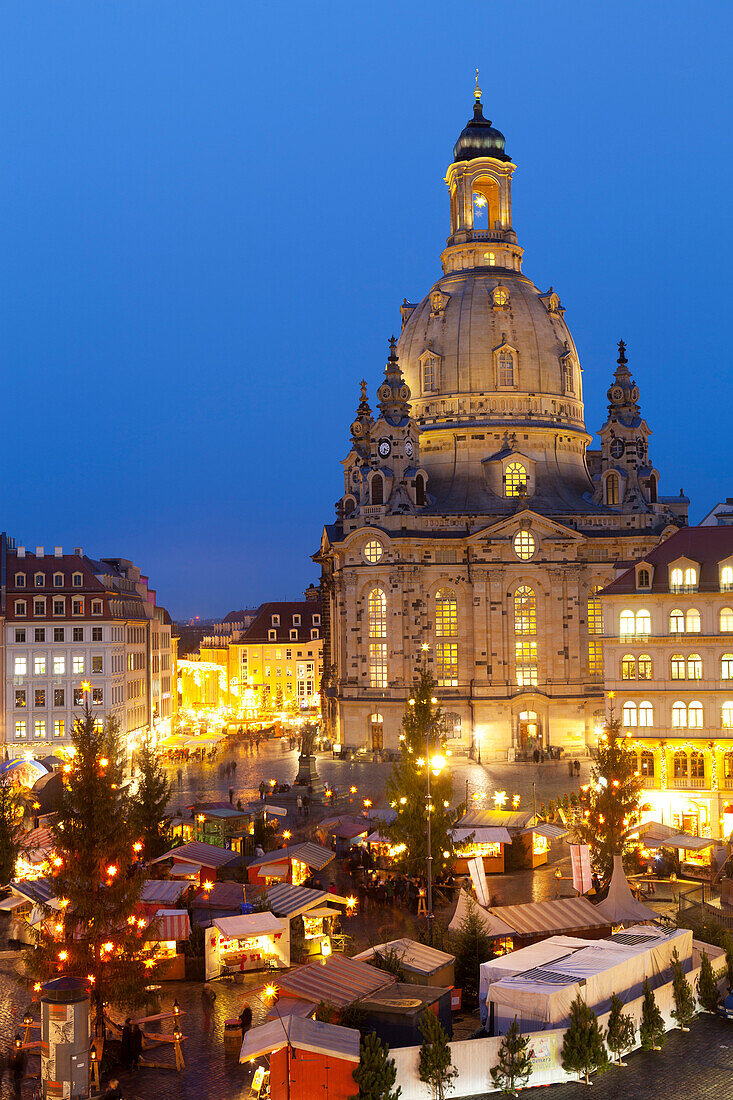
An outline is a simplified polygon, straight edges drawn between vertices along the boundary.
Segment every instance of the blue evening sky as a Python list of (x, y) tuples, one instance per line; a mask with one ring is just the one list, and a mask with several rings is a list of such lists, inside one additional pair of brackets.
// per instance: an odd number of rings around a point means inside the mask
[(625, 338), (664, 493), (688, 492), (693, 520), (733, 491), (730, 457), (731, 259), (731, 6), (728, 2), (441, 2), (297, 3), (280, 0), (16, 0), (3, 6), (0, 52), (0, 345), (6, 382), (2, 527), (26, 545), (80, 545), (93, 556), (123, 555), (139, 563), (174, 616), (215, 615), (270, 599), (296, 598), (318, 572), (309, 558), (334, 511), (360, 378), (368, 378), (372, 401), (404, 296), (419, 301), (440, 273), (439, 254), (448, 231), (448, 200), (442, 180), (454, 141), (471, 113), (474, 68), (480, 66), (486, 113), (503, 132), (515, 163), (514, 219), (529, 276), (544, 290), (551, 282), (561, 295), (584, 367), (586, 422), (592, 432), (601, 427), (618, 338)]

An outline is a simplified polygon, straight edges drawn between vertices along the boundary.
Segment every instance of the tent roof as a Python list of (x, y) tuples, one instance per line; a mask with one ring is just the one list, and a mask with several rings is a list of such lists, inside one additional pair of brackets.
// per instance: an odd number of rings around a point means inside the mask
[(377, 954), (381, 954), (386, 951), (393, 950), (397, 953), (406, 969), (427, 975), (431, 974), (455, 961), (455, 956), (408, 938), (401, 938), (374, 946), (354, 957), (358, 960), (368, 962)]
[(471, 809), (456, 823), (459, 828), (492, 827), (504, 827), (508, 829), (521, 830), (530, 826), (534, 815), (531, 811), (516, 811), (481, 809)]
[(278, 983), (284, 994), (312, 1002), (329, 1001), (337, 1008), (342, 1008), (381, 989), (394, 985), (394, 977), (363, 962), (341, 955), (333, 955), (297, 968), (281, 976)]
[(614, 855), (613, 870), (607, 898), (596, 905), (597, 912), (612, 925), (632, 921), (656, 920), (659, 915), (641, 902), (634, 898), (624, 872), (622, 856)]
[(512, 838), (505, 826), (479, 826), (474, 828), (464, 827), (457, 827), (452, 830), (452, 837), (454, 842), (461, 843), (472, 837), (474, 843), (497, 843), (508, 844), (512, 843)]
[(305, 842), (288, 847), (276, 849), (250, 861), (249, 867), (257, 867), (274, 862), (290, 862), (294, 860), (303, 863), (313, 870), (319, 871), (326, 867), (336, 856), (331, 850), (320, 845), (309, 842)]
[(346, 904), (347, 899), (323, 890), (316, 890), (311, 888), (284, 883), (280, 883), (273, 886), (268, 886), (264, 892), (270, 909), (278, 916), (290, 918), (306, 913), (325, 901), (334, 902), (338, 904)]
[(172, 904), (177, 901), (187, 886), (178, 882), (167, 880), (148, 880), (143, 885), (140, 896), (140, 901), (148, 903), (152, 902)]
[(556, 934), (587, 928), (601, 927), (609, 923), (597, 910), (596, 906), (583, 897), (557, 899), (490, 908), (491, 914), (507, 924), (516, 935)]
[(212, 924), (221, 932), (228, 937), (241, 939), (280, 932), (287, 926), (270, 912), (258, 912), (260, 913), (245, 914), (214, 918)]
[(313, 1020), (294, 1015), (274, 1019), (246, 1033), (241, 1049), (240, 1063), (283, 1049), (288, 1045), (294, 1048), (358, 1063), (360, 1055), (360, 1034), (358, 1030)]
[(191, 841), (181, 846), (170, 850), (150, 862), (155, 864), (172, 858), (176, 863), (189, 863), (200, 866), (215, 868), (225, 865), (240, 858), (238, 853), (199, 841)]
[(533, 832), (543, 836), (550, 840), (555, 840), (564, 837), (568, 834), (568, 829), (548, 822), (540, 822), (530, 827), (524, 832), (530, 833)]
[[(500, 918), (496, 916), (473, 899), (484, 929), (490, 937), (499, 937), (512, 935), (514, 930)], [(453, 932), (458, 931), (469, 910), (469, 900), (472, 896), (462, 889), (459, 894), (454, 915), (449, 925), (449, 930)]]

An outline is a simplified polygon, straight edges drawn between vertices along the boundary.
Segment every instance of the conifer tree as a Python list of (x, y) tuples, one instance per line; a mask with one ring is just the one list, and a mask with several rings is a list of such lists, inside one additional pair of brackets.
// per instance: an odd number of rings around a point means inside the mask
[(21, 828), (22, 812), (19, 808), (10, 783), (6, 778), (0, 781), (0, 886), (6, 886), (14, 876), (16, 863), (21, 843)]
[(433, 1012), (426, 1010), (423, 1014), (419, 1024), (423, 1039), (419, 1054), (418, 1073), (420, 1080), (428, 1085), (432, 1092), (434, 1100), (443, 1100), (453, 1088), (453, 1080), (459, 1073), (452, 1065), (452, 1058), (447, 1035), (438, 1018)]
[(701, 970), (697, 982), (697, 999), (701, 1006), (708, 1011), (712, 1012), (716, 1011), (719, 998), (719, 992), (709, 956), (703, 951), (701, 955)]
[(171, 788), (160, 762), (147, 739), (143, 744), (137, 759), (139, 774), (137, 790), (131, 804), (130, 824), (136, 839), (143, 843), (141, 857), (148, 862), (163, 854), (169, 847), (166, 837), (165, 831), (169, 818), (166, 811), (171, 795)]
[(680, 1029), (684, 1031), (689, 1030), (689, 1025), (695, 1014), (695, 1000), (691, 985), (685, 977), (684, 970), (676, 949), (673, 953), (673, 991), (675, 1007), (671, 1014), (676, 1019)]
[(634, 1045), (636, 1031), (633, 1016), (623, 1013), (623, 1002), (616, 993), (612, 994), (606, 1041), (609, 1048), (616, 1057), (616, 1065), (626, 1065), (622, 1060), (622, 1054)]
[(350, 1100), (399, 1100), (401, 1093), (401, 1087), (394, 1088), (397, 1072), (394, 1060), (388, 1057), (389, 1049), (388, 1045), (382, 1043), (376, 1033), (372, 1032), (361, 1039), (359, 1066), (352, 1073), (359, 1090)]
[(575, 832), (580, 843), (587, 843), (590, 847), (591, 862), (594, 870), (604, 880), (609, 880), (613, 869), (613, 856), (622, 853), (625, 833), (637, 822), (642, 781), (637, 774), (636, 756), (630, 752), (620, 730), (620, 722), (615, 717), (611, 699), (609, 719), (598, 739), (597, 755), (592, 768), (590, 785), (583, 793), (582, 807), (575, 826)]
[(572, 1001), (569, 1026), (564, 1035), (561, 1053), (562, 1067), (569, 1072), (577, 1072), (589, 1084), (589, 1074), (595, 1071), (601, 1072), (608, 1068), (609, 1060), (604, 1041), (604, 1034), (596, 1015), (579, 994)]
[(641, 1047), (645, 1050), (657, 1050), (661, 1048), (665, 1038), (665, 1030), (663, 1018), (647, 978), (644, 980), (643, 991), (642, 1016), (639, 1033)]
[(66, 765), (58, 815), (53, 825), (55, 853), (53, 860), (54, 893), (62, 908), (49, 907), (36, 944), (25, 954), (28, 972), (42, 982), (66, 973), (89, 978), (99, 1026), (103, 1001), (133, 1005), (144, 1002), (144, 989), (155, 963), (155, 949), (146, 939), (146, 920), (138, 916), (136, 908), (142, 884), (129, 819), (129, 798), (121, 787), (123, 772), (116, 720), (95, 720), (87, 700), (82, 718), (77, 718), (72, 736), (72, 762)]
[(412, 705), (408, 704), (402, 723), (403, 732), (400, 736), (401, 759), (394, 763), (386, 785), (387, 799), (397, 815), (393, 822), (382, 826), (393, 843), (404, 847), (397, 861), (404, 870), (422, 875), (426, 872), (427, 846), (426, 816), (427, 812), (427, 752), (433, 765), (430, 776), (431, 800), (431, 830), (432, 868), (434, 877), (451, 861), (453, 848), (451, 831), (455, 816), (449, 809), (452, 796), (451, 768), (445, 766), (445, 739), (441, 723), (441, 712), (433, 701), (437, 682), (424, 664), (413, 687)]
[(533, 1071), (533, 1061), (528, 1049), (530, 1040), (528, 1036), (521, 1035), (516, 1016), (502, 1039), (498, 1054), (498, 1062), (490, 1071), (491, 1079), (495, 1087), (505, 1094), (516, 1095), (517, 1088), (526, 1085)]
[(458, 930), (451, 935), (450, 948), (455, 957), (455, 985), (463, 990), (463, 999), (470, 1003), (476, 1003), (478, 999), (480, 974), (480, 964), (494, 957), (493, 940), (486, 931), (479, 908), (473, 898), (469, 895), (467, 905), (467, 911), (460, 923)]

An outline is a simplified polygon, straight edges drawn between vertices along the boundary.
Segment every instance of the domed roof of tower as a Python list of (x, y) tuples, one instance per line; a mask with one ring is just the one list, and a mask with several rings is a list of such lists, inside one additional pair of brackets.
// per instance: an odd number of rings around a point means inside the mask
[(460, 134), (453, 151), (453, 162), (472, 160), (479, 157), (490, 157), (503, 161), (512, 160), (505, 152), (505, 137), (501, 132), (493, 127), (491, 121), (484, 118), (481, 97), (481, 90), (478, 86), (478, 76), (474, 94), (475, 100), (473, 117)]

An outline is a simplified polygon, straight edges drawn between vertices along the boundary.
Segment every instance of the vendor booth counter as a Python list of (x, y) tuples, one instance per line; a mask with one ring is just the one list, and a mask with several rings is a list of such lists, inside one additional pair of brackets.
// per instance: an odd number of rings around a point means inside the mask
[(289, 922), (275, 917), (269, 911), (214, 919), (210, 927), (205, 930), (205, 981), (224, 975), (254, 971), (287, 969), (290, 965), (290, 945)]

